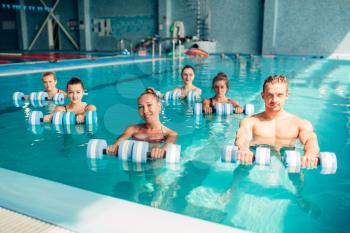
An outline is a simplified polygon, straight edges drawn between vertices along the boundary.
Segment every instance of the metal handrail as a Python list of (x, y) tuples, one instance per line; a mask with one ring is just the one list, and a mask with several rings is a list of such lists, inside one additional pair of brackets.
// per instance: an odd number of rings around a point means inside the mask
[(171, 41), (172, 43), (172, 55), (173, 59), (175, 59), (176, 51), (175, 52), (176, 43), (177, 41), (179, 45), (178, 56), (180, 59), (182, 51), (181, 46), (181, 40), (186, 38), (170, 37), (165, 37), (167, 38), (162, 38), (159, 40), (158, 41), (158, 45), (159, 57), (161, 57), (162, 43), (167, 41)]

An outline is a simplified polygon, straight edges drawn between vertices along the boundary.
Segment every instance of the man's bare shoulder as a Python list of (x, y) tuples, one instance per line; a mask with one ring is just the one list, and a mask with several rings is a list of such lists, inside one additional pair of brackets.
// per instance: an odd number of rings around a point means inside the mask
[(257, 114), (256, 114), (245, 118), (241, 120), (240, 125), (243, 126), (252, 126), (260, 122), (262, 119), (261, 113)]
[(251, 116), (245, 119), (248, 119), (250, 123), (251, 122), (257, 123), (261, 121), (262, 121), (266, 118), (264, 114), (264, 112), (260, 112), (262, 113), (258, 113)]
[(312, 130), (313, 127), (312, 126), (311, 122), (303, 118), (302, 118), (290, 113), (287, 113), (287, 117), (289, 118), (291, 122), (298, 126), (299, 129)]

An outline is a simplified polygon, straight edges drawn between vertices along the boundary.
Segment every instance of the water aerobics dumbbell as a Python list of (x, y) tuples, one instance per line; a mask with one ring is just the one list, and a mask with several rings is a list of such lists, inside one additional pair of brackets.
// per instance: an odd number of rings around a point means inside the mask
[[(228, 103), (216, 103), (215, 106), (215, 113), (219, 115), (230, 115), (234, 113), (235, 112), (235, 108), (232, 104)], [(244, 114), (249, 115), (255, 114), (254, 113), (254, 105), (252, 104), (246, 104), (244, 107)], [(203, 110), (202, 103), (195, 103), (194, 107), (194, 111), (193, 109), (195, 115), (199, 115), (203, 113), (204, 112)]]
[[(75, 125), (76, 123), (76, 117), (74, 112), (54, 112), (53, 115), (51, 123), (55, 125), (62, 125), (60, 124), (69, 125)], [(32, 125), (38, 125), (42, 123), (43, 121), (43, 113), (39, 111), (32, 111), (29, 116), (28, 122)], [(97, 124), (97, 115), (96, 111), (87, 111), (85, 115), (85, 124), (88, 125), (92, 125)]]
[[(270, 148), (268, 147), (258, 146), (257, 148), (256, 146), (255, 153), (253, 159), (254, 163), (260, 165), (270, 165), (271, 158), (270, 157)], [(228, 145), (223, 148), (223, 151), (221, 157), (221, 162), (236, 163), (237, 161), (238, 147), (234, 145)]]
[[(32, 106), (41, 106), (45, 105), (45, 102), (49, 100), (48, 98), (48, 94), (45, 92), (42, 91), (38, 92), (31, 92), (29, 96), (29, 100)], [(23, 105), (22, 103), (26, 100), (26, 96), (21, 92), (14, 92), (12, 97), (15, 106), (19, 107)], [(53, 102), (56, 104), (63, 104), (64, 102), (64, 95), (61, 93), (56, 93), (53, 98)]]
[[(302, 157), (298, 151), (292, 150), (283, 150), (281, 154), (282, 154), (282, 159), (288, 170), (288, 172), (293, 173), (299, 173), (302, 167), (301, 166), (301, 157)], [(337, 167), (337, 159), (335, 153), (331, 152), (320, 152), (320, 157), (319, 155), (318, 163), (321, 167), (321, 174), (332, 174), (336, 173)]]
[[(126, 160), (135, 162), (142, 163), (146, 162), (148, 157), (150, 157), (149, 147), (149, 143), (142, 141), (126, 140), (121, 142), (118, 146), (118, 150), (117, 155), (120, 160)], [(88, 142), (87, 153), (88, 158), (102, 158), (105, 153), (106, 155), (107, 144), (106, 140), (100, 139), (92, 139)], [(165, 157), (167, 163), (176, 163), (180, 162), (180, 158), (181, 146), (174, 144), (168, 144)]]
[[(65, 125), (75, 125), (76, 123), (76, 114), (73, 112), (65, 112), (65, 113), (62, 118), (62, 123)], [(85, 114), (85, 125), (93, 125), (97, 124), (97, 115), (96, 111), (87, 111)]]
[[(167, 101), (174, 100), (172, 101), (178, 100), (179, 100), (179, 99), (181, 95), (179, 92), (171, 91), (169, 91), (164, 94), (164, 99)], [(186, 97), (186, 98), (188, 102), (191, 102), (199, 99), (199, 96), (193, 91), (189, 91)]]

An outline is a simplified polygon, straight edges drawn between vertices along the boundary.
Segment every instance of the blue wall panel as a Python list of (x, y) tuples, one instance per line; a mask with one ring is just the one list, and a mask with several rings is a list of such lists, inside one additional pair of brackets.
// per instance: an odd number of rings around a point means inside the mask
[[(18, 46), (17, 39), (18, 41), (17, 32), (18, 25), (16, 21), (16, 13), (13, 11), (2, 9), (0, 5), (0, 24), (1, 22), (0, 29), (0, 49), (3, 50), (14, 50), (18, 49)], [(6, 25), (11, 27), (5, 27), (7, 26)]]
[(261, 48), (263, 7), (262, 0), (247, 0), (243, 1), (239, 0), (219, 0), (215, 1), (210, 1), (211, 17), (212, 22), (210, 35), (217, 43), (217, 52), (234, 52), (260, 54)]
[(98, 1), (91, 1), (91, 19), (92, 21), (100, 19), (110, 19), (112, 31), (110, 35), (101, 35), (97, 32), (92, 32), (92, 50), (118, 50), (119, 40), (122, 39), (126, 39), (134, 41), (139, 41), (144, 38), (153, 36), (158, 33), (158, 1), (156, 0), (149, 1), (137, 0), (131, 0), (127, 1), (121, 0), (102, 0)]
[(325, 56), (333, 54), (350, 54), (350, 1), (346, 0), (334, 0), (330, 1), (324, 0), (293, 1), (287, 0), (266, 0), (263, 43), (263, 54), (270, 54), (308, 55), (321, 55)]

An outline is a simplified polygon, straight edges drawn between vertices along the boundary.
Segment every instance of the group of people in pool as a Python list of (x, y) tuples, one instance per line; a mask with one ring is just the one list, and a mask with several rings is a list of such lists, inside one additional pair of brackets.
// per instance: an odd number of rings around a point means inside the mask
[[(84, 83), (78, 77), (74, 77), (70, 79), (67, 83), (66, 88), (66, 92), (57, 88), (57, 79), (55, 73), (51, 72), (45, 72), (42, 76), (42, 80), (45, 90), (48, 95), (48, 100), (52, 100), (52, 99), (56, 93), (61, 93), (65, 96), (69, 98), (70, 104), (63, 106), (56, 106), (53, 112), (74, 112), (76, 115), (76, 123), (84, 123), (85, 119), (85, 113), (88, 111), (94, 111), (97, 109), (94, 105), (83, 102), (82, 99), (85, 92)], [(48, 115), (44, 116), (44, 122), (51, 122), (53, 114)]]
[[(295, 145), (298, 138), (304, 146), (304, 155), (301, 162), (303, 167), (314, 168), (317, 166), (319, 155), (319, 147), (317, 137), (310, 122), (287, 112), (284, 109), (285, 102), (288, 98), (288, 81), (286, 77), (282, 75), (274, 75), (268, 77), (264, 82), (262, 89), (261, 96), (264, 102), (265, 108), (263, 112), (244, 118), (240, 123), (239, 128), (236, 133), (235, 144), (239, 150), (237, 159), (243, 164), (251, 164), (254, 156), (249, 146), (256, 145), (267, 144), (278, 150), (284, 147), (291, 147)], [(157, 95), (156, 89), (148, 88), (138, 97), (138, 113), (145, 123), (128, 126), (125, 130), (107, 150), (107, 154), (116, 154), (120, 142), (130, 138), (134, 140), (146, 141), (153, 145), (151, 151), (151, 157), (156, 158), (160, 158), (164, 157), (168, 144), (172, 144), (176, 143), (178, 135), (175, 131), (168, 128), (162, 124), (159, 117), (161, 110), (161, 95)], [(67, 94), (61, 90), (56, 88), (57, 80), (54, 73), (49, 72), (44, 74), (42, 79), (49, 98), (59, 92), (66, 94), (71, 102), (66, 106), (56, 106), (55, 111), (59, 112), (66, 111), (73, 111), (77, 116), (77, 123), (83, 123), (85, 112), (97, 110), (95, 106), (81, 101), (84, 94), (84, 83), (78, 78), (74, 77), (68, 81), (66, 88)], [(212, 82), (212, 88), (215, 94), (213, 98), (204, 99), (202, 103), (204, 113), (211, 113), (215, 111), (214, 107), (216, 103), (227, 103), (232, 104), (235, 108), (235, 113), (242, 113), (243, 109), (238, 102), (227, 97), (226, 95), (229, 88), (229, 79), (225, 73), (220, 72), (214, 78)], [(174, 91), (180, 93), (180, 98), (185, 98), (189, 92), (194, 91), (197, 95), (201, 95), (201, 89), (193, 85), (195, 74), (194, 67), (187, 65), (180, 71), (184, 86), (175, 88)], [(49, 122), (53, 116), (49, 115), (43, 119)]]

